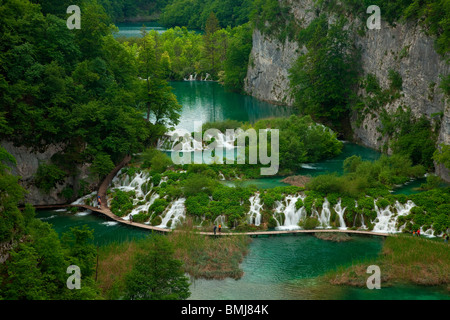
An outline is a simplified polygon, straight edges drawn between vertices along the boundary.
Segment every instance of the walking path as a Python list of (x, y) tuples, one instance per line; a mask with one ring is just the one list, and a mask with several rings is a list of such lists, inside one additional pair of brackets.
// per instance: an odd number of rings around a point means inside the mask
[[(179, 230), (175, 230), (156, 227), (140, 223), (132, 222), (123, 219), (112, 213), (107, 204), (106, 192), (116, 174), (131, 160), (131, 156), (127, 156), (103, 181), (98, 190), (98, 194), (101, 198), (101, 208), (85, 205), (72, 205), (74, 204), (64, 205), (34, 206), (37, 209), (49, 209), (74, 207), (83, 208), (98, 213), (102, 214), (117, 222), (131, 226), (154, 231), (167, 233), (170, 232), (179, 232)], [(263, 236), (282, 235), (308, 233), (340, 233), (355, 234), (379, 236), (388, 236), (391, 234), (385, 233), (381, 233), (369, 231), (350, 230), (332, 229), (315, 229), (313, 230), (288, 230), (272, 231), (250, 232), (227, 232), (215, 233), (219, 236), (236, 235), (244, 235), (254, 237)], [(197, 232), (201, 235), (214, 236), (214, 232)]]

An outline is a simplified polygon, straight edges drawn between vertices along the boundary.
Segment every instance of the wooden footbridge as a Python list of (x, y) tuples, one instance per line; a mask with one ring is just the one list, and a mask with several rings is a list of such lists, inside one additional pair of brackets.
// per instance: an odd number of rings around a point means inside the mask
[[(180, 232), (179, 230), (175, 230), (156, 227), (145, 224), (128, 221), (121, 218), (112, 213), (110, 209), (107, 206), (106, 192), (113, 179), (122, 167), (123, 168), (131, 160), (131, 156), (127, 156), (104, 180), (100, 186), (98, 191), (98, 195), (101, 199), (101, 207), (96, 207), (80, 204), (69, 204), (40, 206), (33, 206), (37, 209), (51, 209), (75, 207), (81, 208), (104, 215), (116, 222), (139, 228), (163, 233)], [(214, 236), (237, 236), (242, 235), (254, 237), (263, 236), (290, 235), (314, 233), (340, 233), (366, 235), (377, 236), (381, 236), (385, 237), (391, 235), (387, 233), (381, 233), (369, 231), (333, 229), (325, 229), (303, 230), (297, 229), (299, 230), (281, 230), (269, 231), (247, 232), (218, 232), (215, 234), (212, 232), (196, 232), (201, 235)]]

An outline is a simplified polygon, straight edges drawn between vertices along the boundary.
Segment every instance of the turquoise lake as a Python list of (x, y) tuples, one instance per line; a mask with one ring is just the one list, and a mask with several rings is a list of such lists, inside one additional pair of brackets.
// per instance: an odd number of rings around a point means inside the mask
[[(449, 295), (440, 288), (412, 286), (399, 286), (374, 290), (331, 286), (319, 282), (318, 277), (340, 266), (349, 265), (355, 261), (363, 261), (374, 258), (379, 254), (383, 244), (382, 237), (364, 236), (353, 236), (352, 241), (339, 243), (321, 240), (310, 235), (252, 238), (249, 253), (241, 264), (244, 274), (240, 280), (227, 279), (223, 280), (196, 280), (191, 284), (192, 299), (277, 300), (340, 299), (344, 300), (373, 299), (385, 299), (389, 300), (402, 299), (412, 300), (417, 299), (450, 299)], [(270, 117), (287, 116), (293, 112), (290, 108), (276, 106), (251, 97), (225, 91), (222, 86), (214, 82), (171, 82), (178, 100), (183, 107), (179, 127), (192, 131), (195, 121), (210, 122), (220, 121), (229, 119), (252, 123), (262, 118)], [(74, 215), (63, 210), (38, 211), (37, 217), (53, 225), (56, 231), (60, 234), (75, 226), (87, 225), (94, 230), (95, 242), (99, 247), (114, 242), (122, 242), (151, 236), (151, 232), (116, 223), (94, 213), (82, 212)], [(298, 174), (314, 176), (326, 172), (342, 172), (342, 163), (345, 158), (354, 154), (359, 155), (365, 160), (374, 160), (381, 156), (379, 152), (351, 143), (345, 142), (342, 154), (336, 158), (316, 163), (306, 164)], [(139, 36), (142, 23), (119, 25), (119, 36)], [(285, 184), (281, 182), (282, 177), (269, 178), (244, 182), (250, 184), (256, 184), (261, 188), (269, 188)], [(396, 192), (413, 193), (421, 181), (415, 181), (394, 191)], [(164, 32), (164, 26), (146, 24), (148, 28)]]

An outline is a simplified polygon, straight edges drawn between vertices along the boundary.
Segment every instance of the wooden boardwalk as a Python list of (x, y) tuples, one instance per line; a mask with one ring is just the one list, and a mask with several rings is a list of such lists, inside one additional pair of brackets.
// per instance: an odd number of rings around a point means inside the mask
[[(385, 233), (381, 233), (369, 231), (357, 230), (327, 229), (322, 229), (306, 230), (298, 229), (296, 230), (281, 230), (269, 231), (247, 232), (217, 232), (215, 236), (248, 236), (252, 237), (265, 236), (290, 235), (302, 234), (325, 233), (338, 233), (355, 234), (387, 237), (391, 234)], [(84, 205), (52, 205), (50, 206), (36, 206), (35, 209), (50, 209), (74, 207), (81, 208), (104, 215), (116, 222), (130, 226), (153, 231), (165, 233), (176, 232), (181, 232), (183, 231), (161, 228), (140, 223), (132, 222), (122, 219), (111, 212), (108, 207), (104, 206), (101, 208)], [(202, 232), (200, 231), (196, 234), (210, 236), (214, 236), (214, 232)]]
[[(131, 156), (127, 156), (104, 180), (100, 186), (97, 195), (101, 197), (101, 208), (86, 205), (74, 204), (51, 205), (45, 206), (35, 206), (36, 209), (50, 209), (76, 207), (81, 208), (107, 216), (112, 220), (130, 226), (153, 231), (165, 233), (176, 232), (180, 232), (179, 230), (175, 230), (156, 227), (145, 224), (128, 221), (121, 218), (112, 213), (110, 209), (107, 206), (106, 192), (112, 181), (120, 169), (124, 167), (131, 160)], [(381, 236), (385, 237), (391, 235), (386, 233), (380, 233), (369, 231), (350, 230), (332, 229), (325, 229), (303, 230), (296, 230), (263, 231), (257, 232), (217, 232), (216, 236), (235, 236), (243, 235), (252, 237), (265, 236), (288, 235), (316, 233), (340, 233)], [(201, 235), (214, 236), (214, 232), (196, 232)]]

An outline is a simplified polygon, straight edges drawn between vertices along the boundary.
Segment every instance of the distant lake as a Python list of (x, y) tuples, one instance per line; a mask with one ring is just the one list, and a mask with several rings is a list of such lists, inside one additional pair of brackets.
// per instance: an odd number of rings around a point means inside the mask
[(143, 22), (123, 23), (119, 23), (115, 25), (119, 28), (119, 32), (114, 36), (119, 37), (141, 37), (141, 31), (143, 26), (145, 25), (145, 30), (148, 32), (154, 30), (159, 31), (157, 32), (162, 33), (166, 31), (167, 29), (159, 24), (159, 23), (153, 21), (151, 22)]

